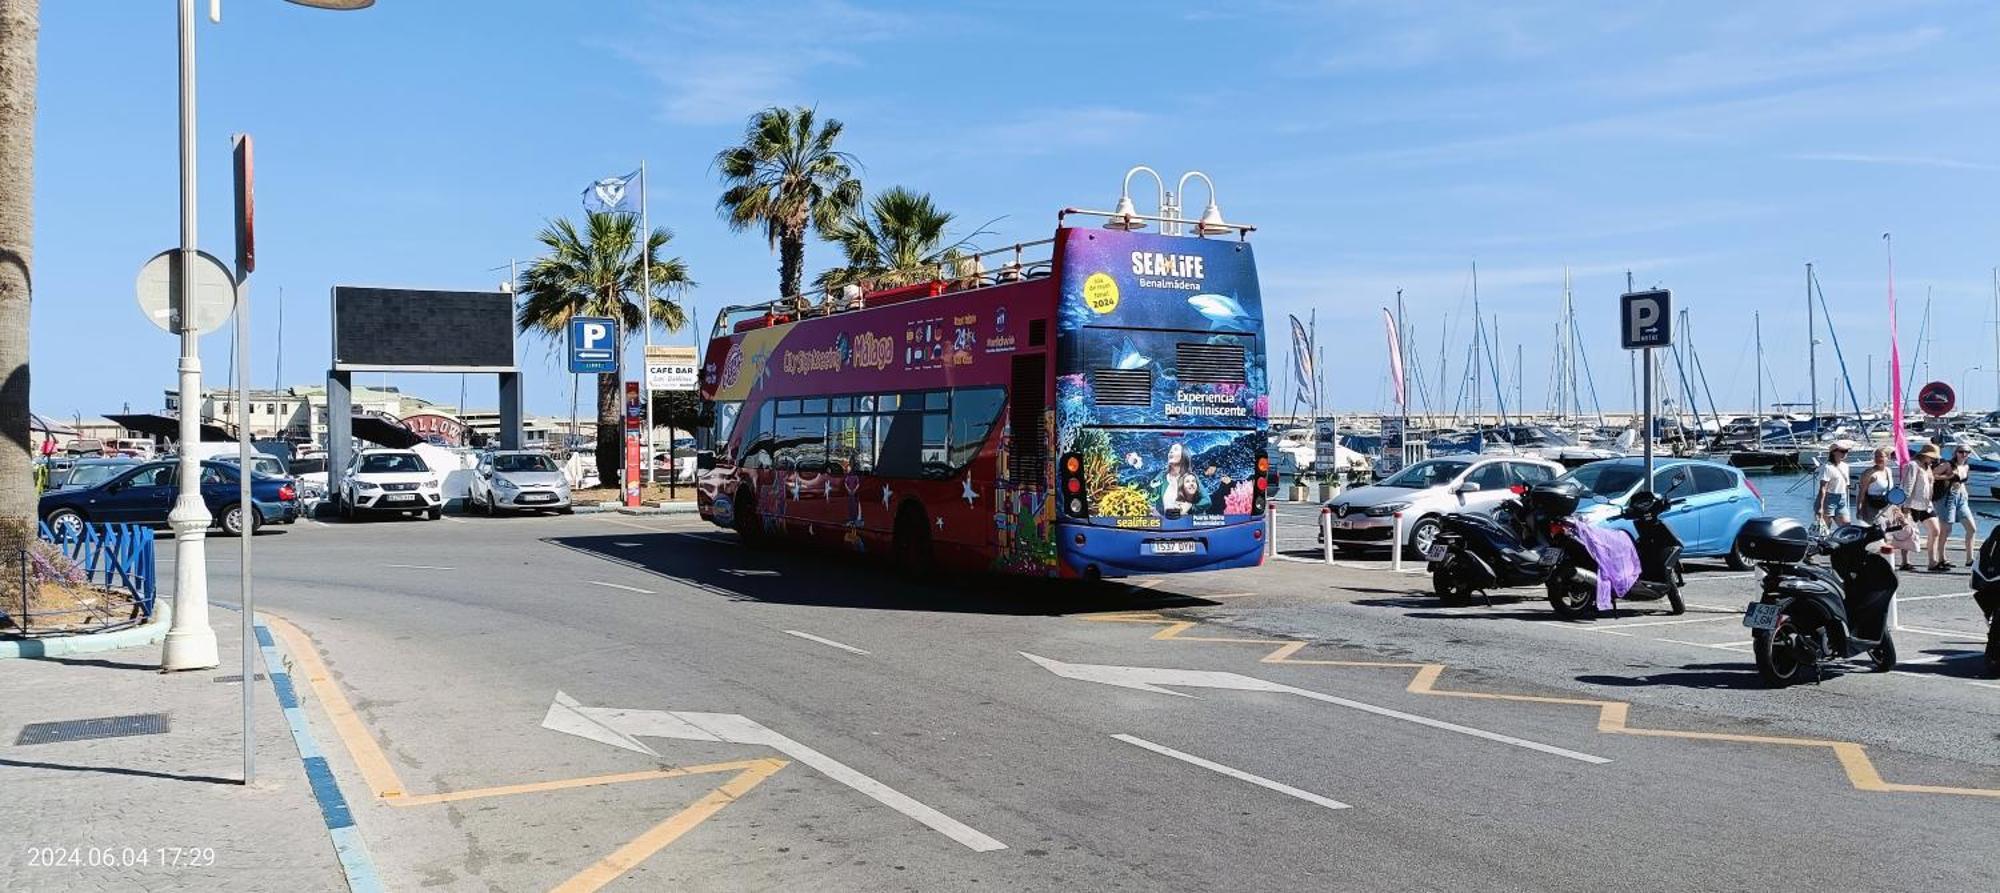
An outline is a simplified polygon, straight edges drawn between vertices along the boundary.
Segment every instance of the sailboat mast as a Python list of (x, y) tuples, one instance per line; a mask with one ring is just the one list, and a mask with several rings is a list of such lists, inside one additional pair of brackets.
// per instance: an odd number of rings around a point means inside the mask
[(1761, 337), (1761, 313), (1753, 313), (1756, 351), (1755, 366), (1752, 373), (1756, 383), (1755, 392), (1755, 408), (1754, 419), (1756, 448), (1761, 450), (1763, 446), (1762, 437), (1762, 427), (1764, 419), (1762, 396), (1763, 372), (1763, 355)]
[(1404, 309), (1403, 290), (1399, 288), (1396, 293), (1396, 325), (1398, 334), (1397, 341), (1397, 366), (1399, 374), (1399, 390), (1403, 397), (1399, 404), (1400, 431), (1398, 441), (1399, 454), (1407, 437), (1409, 414), (1408, 365), (1405, 361), (1403, 345), (1407, 342), (1404, 326)]
[(1994, 325), (1994, 335), (1995, 353), (1994, 366), (1996, 389), (1995, 397), (1996, 401), (1995, 408), (2000, 410), (2000, 267), (1995, 267), (1993, 271), (1993, 296), (1995, 320)]
[(1809, 389), (1813, 431), (1816, 437), (1819, 433), (1818, 429), (1819, 419), (1817, 392), (1816, 351), (1817, 340), (1816, 333), (1816, 315), (1813, 298), (1813, 265), (1809, 261), (1806, 265), (1806, 301), (1808, 312), (1808, 327)]
[(1472, 284), (1475, 325), (1475, 337), (1473, 342), (1471, 367), (1472, 413), (1475, 430), (1482, 430), (1481, 421), (1481, 400), (1482, 388), (1479, 380), (1484, 371), (1481, 362), (1480, 342), (1483, 338), (1483, 319), (1479, 299), (1476, 260), (1472, 264)]

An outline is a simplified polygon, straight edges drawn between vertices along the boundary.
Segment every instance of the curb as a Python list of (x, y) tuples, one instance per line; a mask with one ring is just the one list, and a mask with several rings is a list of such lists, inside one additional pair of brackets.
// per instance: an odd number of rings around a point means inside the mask
[(171, 620), (171, 600), (157, 600), (154, 618), (146, 624), (110, 632), (44, 639), (30, 639), (14, 641), (0, 641), (0, 659), (20, 658), (34, 659), (96, 653), (159, 643), (167, 633)]
[(681, 502), (661, 505), (643, 505), (634, 509), (615, 504), (604, 504), (594, 505), (578, 504), (573, 507), (573, 513), (581, 514), (615, 513), (629, 515), (690, 515), (698, 513), (694, 502)]

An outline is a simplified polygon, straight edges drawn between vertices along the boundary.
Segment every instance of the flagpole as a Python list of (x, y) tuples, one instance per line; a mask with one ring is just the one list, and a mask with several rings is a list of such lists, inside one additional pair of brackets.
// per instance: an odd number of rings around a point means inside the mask
[(641, 159), (640, 178), (642, 229), (640, 240), (642, 256), (642, 309), (644, 321), (644, 347), (640, 376), (644, 407), (646, 455), (644, 465), (647, 484), (655, 483), (655, 441), (653, 411), (653, 395), (649, 378), (650, 349), (652, 345), (653, 327), (651, 308), (650, 263), (650, 226), (647, 193), (648, 186), (645, 160)]

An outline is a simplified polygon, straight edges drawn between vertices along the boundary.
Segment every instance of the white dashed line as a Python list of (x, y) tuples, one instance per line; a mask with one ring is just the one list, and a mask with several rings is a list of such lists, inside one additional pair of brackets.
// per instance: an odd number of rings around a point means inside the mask
[(403, 564), (386, 564), (382, 566), (389, 568), (402, 569), (429, 570), (441, 571), (451, 571), (456, 569), (452, 567)]
[(782, 630), (786, 634), (860, 655), (869, 655), (870, 652), (856, 647), (797, 630)]
[(592, 580), (587, 580), (586, 583), (593, 585), (636, 593), (652, 595), (657, 593), (650, 590), (618, 584)]
[(1127, 734), (1113, 734), (1114, 739), (1264, 788), (1334, 810), (1349, 809), (1350, 805), (1315, 794), (1266, 778), (1220, 764)]

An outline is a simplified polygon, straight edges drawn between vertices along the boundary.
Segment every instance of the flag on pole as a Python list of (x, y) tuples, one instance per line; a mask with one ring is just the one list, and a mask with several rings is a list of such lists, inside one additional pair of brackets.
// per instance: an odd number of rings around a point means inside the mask
[(1405, 391), (1403, 355), (1398, 329), (1393, 314), (1386, 308), (1382, 308), (1388, 339), (1388, 347), (1390, 358), (1390, 374), (1395, 396), (1396, 404), (1400, 412), (1407, 412), (1407, 396)]
[(1888, 278), (1889, 330), (1891, 338), (1890, 369), (1891, 428), (1895, 453), (1899, 466), (1907, 465), (1910, 461), (1907, 435), (1903, 413), (1902, 379), (1898, 341), (1897, 306), (1894, 288), (1893, 265), (1893, 252), (1891, 234), (1884, 233)]
[(1295, 402), (1315, 403), (1314, 384), (1316, 377), (1314, 373), (1313, 345), (1304, 325), (1294, 315), (1290, 315), (1295, 363), (1294, 379), (1298, 392)]
[(639, 189), (641, 171), (636, 170), (622, 177), (608, 177), (597, 180), (582, 192), (583, 207), (589, 212), (641, 213)]

